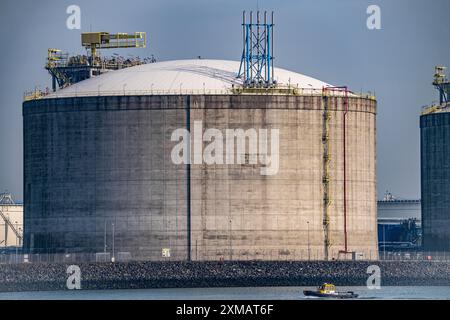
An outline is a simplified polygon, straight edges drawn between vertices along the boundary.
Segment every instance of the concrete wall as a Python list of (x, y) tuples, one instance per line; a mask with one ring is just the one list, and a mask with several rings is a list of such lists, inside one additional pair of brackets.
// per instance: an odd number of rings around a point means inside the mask
[(423, 246), (425, 250), (450, 250), (450, 143), (450, 112), (423, 115), (420, 119), (421, 137), (421, 186), (422, 210)]
[[(162, 248), (170, 248), (172, 258), (187, 259), (189, 247), (192, 260), (233, 259), (291, 259), (324, 258), (323, 205), (323, 98), (319, 96), (220, 95), (214, 96), (192, 95), (188, 96), (127, 96), (36, 100), (24, 103), (25, 246), (33, 251), (82, 251), (99, 252), (104, 250), (105, 226), (107, 251), (112, 251), (112, 223), (114, 223), (115, 252), (122, 251), (131, 252), (133, 257), (161, 257)], [(349, 251), (360, 251), (369, 259), (378, 257), (376, 223), (376, 101), (351, 97), (347, 117), (347, 223)], [(176, 165), (171, 161), (171, 150), (178, 143), (169, 141), (174, 129), (194, 126), (194, 121), (202, 121), (204, 128), (229, 129), (269, 128), (280, 129), (280, 167), (277, 175), (261, 176), (259, 164), (208, 165), (204, 164)], [(338, 258), (338, 251), (344, 249), (343, 186), (343, 105), (340, 97), (330, 99), (330, 191), (331, 195), (330, 226), (331, 245), (329, 259)]]

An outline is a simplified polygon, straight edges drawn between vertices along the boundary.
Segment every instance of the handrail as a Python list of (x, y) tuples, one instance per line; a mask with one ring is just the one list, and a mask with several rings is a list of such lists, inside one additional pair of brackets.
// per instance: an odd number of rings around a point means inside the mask
[[(234, 94), (241, 95), (283, 95), (306, 96), (322, 96), (322, 88), (318, 89), (310, 88), (302, 88), (290, 86), (279, 86), (272, 88), (234, 88), (212, 89), (171, 89), (163, 90), (159, 89), (137, 90), (103, 90), (81, 91), (74, 90), (69, 92), (51, 92), (39, 90), (28, 91), (24, 93), (24, 101), (43, 99), (73, 97), (115, 96), (151, 95), (187, 95), (191, 94), (202, 95), (230, 95)], [(376, 97), (370, 93), (361, 93), (357, 94), (353, 93), (356, 97), (369, 99), (375, 101)], [(341, 96), (342, 93), (337, 92), (331, 95), (334, 96)]]
[(433, 104), (434, 105), (424, 106), (422, 108), (421, 115), (427, 115), (427, 114), (443, 112), (449, 111), (450, 105), (450, 103), (446, 103), (448, 104), (437, 105)]

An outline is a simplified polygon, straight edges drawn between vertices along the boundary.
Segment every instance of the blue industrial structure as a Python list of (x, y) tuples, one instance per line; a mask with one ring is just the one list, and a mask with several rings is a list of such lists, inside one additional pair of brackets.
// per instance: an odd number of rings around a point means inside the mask
[(275, 85), (273, 62), (273, 11), (271, 14), (271, 22), (267, 21), (267, 13), (265, 10), (263, 18), (265, 20), (261, 24), (260, 17), (260, 12), (256, 11), (256, 23), (253, 22), (253, 12), (250, 10), (249, 18), (249, 22), (246, 21), (246, 15), (244, 10), (243, 15), (243, 51), (239, 70), (238, 77), (243, 77), (243, 83), (244, 87), (269, 87)]
[(379, 246), (380, 250), (415, 249), (419, 248), (421, 244), (421, 237), (422, 233), (421, 226), (421, 200), (412, 200), (398, 199), (394, 197), (387, 191), (384, 198), (377, 202), (378, 220), (378, 232)]

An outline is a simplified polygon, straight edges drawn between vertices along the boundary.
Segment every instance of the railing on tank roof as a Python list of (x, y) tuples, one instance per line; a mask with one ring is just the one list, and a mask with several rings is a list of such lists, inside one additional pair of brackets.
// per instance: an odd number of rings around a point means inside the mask
[(35, 89), (33, 90), (25, 91), (23, 96), (23, 100), (25, 101), (41, 99), (44, 98), (50, 94), (50, 93), (48, 89), (44, 91), (39, 89)]
[[(323, 96), (323, 89), (311, 88), (302, 88), (294, 86), (283, 86), (279, 85), (272, 88), (246, 88), (238, 87), (218, 89), (175, 89), (163, 90), (159, 89), (137, 90), (103, 90), (81, 91), (74, 90), (69, 92), (49, 92), (48, 90), (44, 91), (37, 89), (30, 91), (24, 92), (24, 101), (36, 100), (46, 98), (86, 97), (105, 96), (126, 96), (149, 95), (188, 95), (192, 94), (197, 95), (230, 95), (234, 94), (241, 95), (283, 95), (306, 96)], [(356, 97), (364, 98), (372, 100), (376, 100), (376, 97), (370, 93), (351, 93)], [(335, 92), (330, 95), (337, 96), (342, 95), (342, 92)]]
[(422, 108), (421, 115), (425, 115), (433, 113), (446, 112), (448, 112), (450, 107), (450, 101), (449, 103), (440, 105), (439, 104), (435, 104), (424, 106)]

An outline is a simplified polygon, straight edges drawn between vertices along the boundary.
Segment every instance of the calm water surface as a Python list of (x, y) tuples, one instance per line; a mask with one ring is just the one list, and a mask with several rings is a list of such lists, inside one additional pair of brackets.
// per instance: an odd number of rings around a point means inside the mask
[[(28, 299), (47, 299), (102, 300), (108, 299), (119, 300), (156, 300), (160, 299), (179, 300), (208, 300), (212, 299), (223, 300), (266, 300), (319, 299), (312, 297), (305, 297), (302, 293), (304, 289), (313, 289), (313, 287), (224, 287), (222, 288), (184, 288), (162, 289), (135, 289), (113, 290), (77, 290), (55, 291), (22, 292), (0, 293), (0, 299), (11, 299), (15, 300)], [(370, 290), (365, 287), (339, 287), (338, 291), (353, 291), (359, 294), (359, 299), (441, 299), (450, 300), (450, 287), (446, 286), (411, 286), (407, 287), (383, 287), (378, 290)]]

